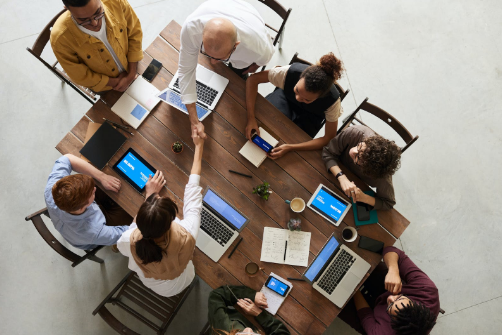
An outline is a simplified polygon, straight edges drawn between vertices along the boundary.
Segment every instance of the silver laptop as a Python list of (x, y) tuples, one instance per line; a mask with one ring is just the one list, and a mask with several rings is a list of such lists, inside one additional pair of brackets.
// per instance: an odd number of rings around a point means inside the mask
[(302, 276), (305, 281), (309, 282), (313, 287), (337, 306), (342, 308), (371, 267), (370, 264), (340, 242), (332, 235), (322, 249), (318, 255), (310, 265)]
[[(196, 105), (199, 121), (201, 121), (207, 117), (215, 108), (229, 81), (229, 80), (218, 74), (198, 64), (196, 71), (196, 80), (197, 100)], [(181, 102), (179, 80), (177, 71), (170, 83), (168, 88), (159, 93), (158, 97), (167, 103), (187, 114), (188, 112), (185, 105)]]
[(322, 184), (320, 184), (308, 202), (307, 206), (330, 222), (336, 226), (339, 226), (345, 216), (349, 211), (352, 205), (347, 201), (343, 198)]
[(242, 231), (248, 223), (249, 219), (243, 215), (210, 188), (208, 187), (204, 193), (201, 220), (201, 224), (198, 237), (196, 241), (196, 246), (214, 261), (217, 262)]

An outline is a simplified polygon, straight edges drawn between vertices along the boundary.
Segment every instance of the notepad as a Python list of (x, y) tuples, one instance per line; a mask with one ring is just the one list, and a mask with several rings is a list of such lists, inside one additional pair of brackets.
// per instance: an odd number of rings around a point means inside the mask
[(308, 266), (308, 260), (311, 234), (310, 232), (292, 231), (285, 229), (266, 227), (264, 229), (262, 248), (260, 261), (282, 264), (287, 264), (297, 266)]
[[(239, 153), (247, 159), (254, 165), (258, 168), (263, 162), (267, 158), (267, 154), (260, 148), (255, 144), (249, 141), (240, 149)], [(259, 136), (264, 140), (274, 147), (280, 142), (276, 139), (265, 130), (261, 127), (259, 127), (260, 134)]]
[(290, 290), (287, 293), (285, 297), (283, 297), (268, 288), (264, 284), (260, 292), (264, 294), (267, 300), (268, 307), (265, 310), (269, 312), (270, 314), (275, 315), (282, 304), (293, 288), (292, 283), (272, 272), (271, 272), (270, 276), (274, 277), (286, 284), (290, 286)]
[(82, 148), (79, 153), (85, 157), (99, 170), (103, 169), (108, 162), (120, 148), (127, 139), (126, 137), (117, 130), (112, 127), (109, 123), (104, 122), (97, 130)]
[(111, 109), (115, 113), (134, 128), (137, 129), (148, 115), (153, 108), (157, 105), (160, 100), (157, 96), (160, 91), (151, 84), (147, 82), (142, 76), (138, 77), (124, 93), (119, 100), (115, 103)]

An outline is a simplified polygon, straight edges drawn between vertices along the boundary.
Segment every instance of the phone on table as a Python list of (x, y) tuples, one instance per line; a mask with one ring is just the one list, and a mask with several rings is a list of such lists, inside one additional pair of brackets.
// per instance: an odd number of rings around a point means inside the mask
[(290, 288), (290, 286), (284, 283), (276, 278), (270, 275), (265, 284), (265, 286), (273, 291), (283, 297), (289, 292)]
[(370, 209), (371, 211), (370, 205), (360, 202), (358, 202), (356, 203), (357, 207), (357, 217), (359, 221), (366, 221), (370, 220)]
[(152, 59), (152, 60), (145, 71), (144, 72), (142, 76), (149, 82), (151, 82), (162, 68), (162, 63), (155, 59)]
[(264, 140), (255, 132), (252, 136), (251, 139), (251, 141), (267, 153), (267, 154), (271, 152), (273, 148), (273, 146)]
[(359, 247), (363, 249), (367, 250), (380, 254), (382, 254), (384, 246), (384, 243), (380, 241), (364, 236), (360, 235), (360, 238), (358, 246)]

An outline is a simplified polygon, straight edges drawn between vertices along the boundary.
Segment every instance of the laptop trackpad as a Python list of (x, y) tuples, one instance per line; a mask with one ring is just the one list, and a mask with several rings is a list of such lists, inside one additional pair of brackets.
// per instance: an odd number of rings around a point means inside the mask
[(351, 294), (356, 286), (359, 284), (360, 280), (361, 279), (350, 272), (348, 273), (347, 273), (340, 283), (340, 287), (344, 289), (350, 293), (348, 294)]

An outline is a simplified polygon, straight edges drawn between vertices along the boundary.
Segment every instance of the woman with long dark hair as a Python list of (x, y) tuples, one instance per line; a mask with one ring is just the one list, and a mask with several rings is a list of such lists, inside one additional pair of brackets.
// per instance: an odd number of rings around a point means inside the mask
[(166, 183), (161, 172), (157, 172), (146, 184), (146, 199), (140, 208), (129, 230), (125, 231), (117, 244), (119, 251), (129, 258), (129, 268), (137, 273), (143, 284), (160, 295), (168, 297), (182, 292), (193, 280), (195, 276), (195, 271), (192, 261), (193, 254), (201, 220), (202, 198), (201, 187), (199, 186), (203, 145), (204, 141), (198, 135), (194, 128), (191, 134), (195, 145), (194, 161), (188, 183), (185, 188), (183, 214), (183, 220), (177, 219), (178, 208), (175, 202), (166, 196), (160, 196), (159, 192)]
[(255, 102), (258, 90), (258, 84), (270, 82), (277, 88), (265, 98), (311, 137), (314, 138), (325, 122), (325, 133), (323, 137), (317, 138), (301, 143), (290, 143), (284, 144), (272, 150), (270, 157), (274, 159), (282, 156), (289, 151), (310, 150), (320, 149), (336, 136), (338, 124), (338, 119), (342, 113), (340, 94), (334, 83), (341, 78), (344, 70), (342, 62), (332, 52), (322, 56), (317, 64), (309, 66), (301, 63), (294, 63), (290, 65), (278, 67), (251, 75), (246, 82), (246, 100), (248, 121), (246, 128), (246, 136), (250, 141), (253, 130), (259, 131), (255, 116)]

